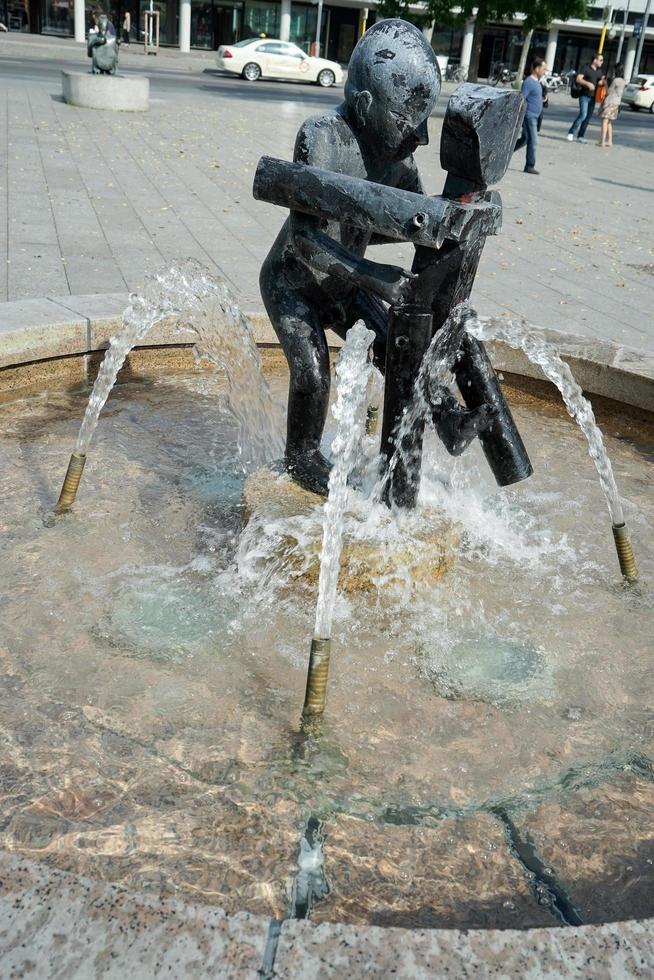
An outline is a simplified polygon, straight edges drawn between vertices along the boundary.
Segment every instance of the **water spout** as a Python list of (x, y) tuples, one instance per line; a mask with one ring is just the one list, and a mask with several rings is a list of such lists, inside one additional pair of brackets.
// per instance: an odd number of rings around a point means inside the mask
[(366, 389), (371, 368), (368, 358), (368, 351), (375, 335), (360, 320), (349, 331), (336, 368), (337, 396), (331, 411), (337, 425), (337, 432), (332, 444), (333, 466), (330, 474), (328, 498), (323, 512), (323, 535), (314, 636), (312, 641), (305, 699), (302, 716), (305, 721), (322, 716), (325, 707), (332, 624), (337, 589), (348, 478), (354, 467), (365, 428)]
[(501, 340), (514, 349), (523, 350), (531, 362), (539, 366), (545, 375), (559, 390), (569, 415), (577, 422), (588, 443), (589, 454), (596, 468), (612, 522), (614, 537), (622, 574), (631, 582), (637, 581), (638, 573), (632, 547), (626, 529), (622, 504), (610, 461), (604, 445), (601, 431), (597, 424), (591, 404), (574, 378), (570, 368), (545, 339), (526, 324), (509, 320), (487, 319), (482, 321), (475, 317), (467, 323), (467, 329), (480, 340), (494, 339)]
[(86, 454), (76, 451), (71, 454), (69, 463), (57, 503), (54, 509), (54, 513), (58, 515), (68, 512), (74, 503), (83, 472), (86, 460)]
[(228, 386), (228, 407), (238, 426), (238, 447), (243, 463), (261, 462), (281, 454), (283, 442), (275, 420), (280, 416), (261, 371), (261, 364), (252, 329), (224, 283), (213, 279), (196, 261), (190, 260), (180, 266), (174, 266), (151, 277), (140, 294), (133, 294), (123, 315), (121, 328), (111, 340), (92, 390), (55, 513), (62, 513), (72, 506), (78, 489), (85, 459), (102, 410), (130, 351), (161, 321), (174, 319), (181, 341), (195, 341), (197, 353), (225, 372)]

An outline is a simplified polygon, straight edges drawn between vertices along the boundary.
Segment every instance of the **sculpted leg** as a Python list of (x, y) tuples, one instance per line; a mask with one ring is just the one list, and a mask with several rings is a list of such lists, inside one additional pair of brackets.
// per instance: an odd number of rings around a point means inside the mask
[[(491, 405), (484, 404), (474, 410), (468, 410), (460, 404), (447, 386), (428, 380), (424, 393), (430, 409), (430, 421), (450, 455), (460, 455), (475, 437), (487, 429), (497, 417), (497, 413)], [(373, 346), (374, 364), (381, 372), (385, 373), (386, 343), (389, 311), (381, 301), (360, 289), (357, 294), (353, 310), (352, 322), (362, 318), (367, 327), (375, 332), (376, 338)]]
[(290, 374), (287, 419), (287, 434), (285, 464), (287, 471), (297, 483), (314, 492), (327, 495), (331, 465), (319, 450), (327, 412), (330, 387), (329, 355), (324, 331), (320, 325), (317, 313), (302, 296), (287, 288), (274, 296), (266, 295), (266, 307), (287, 360)]

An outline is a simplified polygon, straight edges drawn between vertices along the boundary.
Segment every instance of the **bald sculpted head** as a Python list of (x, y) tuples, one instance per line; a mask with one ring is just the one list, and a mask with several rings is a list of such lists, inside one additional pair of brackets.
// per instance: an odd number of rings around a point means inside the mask
[(381, 155), (401, 160), (427, 141), (427, 120), (439, 96), (441, 83), (440, 72), (434, 52), (420, 31), (410, 23), (399, 19), (391, 19), (378, 22), (365, 33), (356, 46), (348, 67), (348, 77), (345, 88), (346, 103), (360, 130), (370, 143), (376, 139)]

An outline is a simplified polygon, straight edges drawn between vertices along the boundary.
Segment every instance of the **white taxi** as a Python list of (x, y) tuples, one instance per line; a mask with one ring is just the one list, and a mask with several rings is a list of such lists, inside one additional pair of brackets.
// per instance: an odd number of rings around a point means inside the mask
[(622, 98), (623, 103), (629, 106), (632, 110), (637, 111), (642, 108), (647, 109), (654, 114), (654, 75), (639, 75), (634, 78), (632, 82), (625, 87)]
[(239, 74), (248, 81), (255, 81), (262, 77), (284, 79), (318, 84), (323, 87), (329, 87), (336, 83), (343, 84), (344, 74), (339, 64), (325, 59), (308, 56), (295, 44), (271, 38), (254, 38), (242, 40), (231, 45), (220, 46), (217, 53), (217, 66), (222, 70)]

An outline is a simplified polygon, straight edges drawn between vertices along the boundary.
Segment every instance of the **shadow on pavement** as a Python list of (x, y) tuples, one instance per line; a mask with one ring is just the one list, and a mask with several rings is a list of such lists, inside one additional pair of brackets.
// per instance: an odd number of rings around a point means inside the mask
[(267, 102), (294, 102), (328, 108), (331, 104), (336, 105), (343, 100), (343, 90), (335, 87), (327, 90), (312, 92), (308, 86), (303, 86), (299, 83), (295, 84), (291, 92), (289, 83), (284, 82), (278, 83), (268, 81), (264, 83), (257, 82), (252, 84), (252, 91), (239, 88), (235, 86), (228, 89), (220, 86), (204, 85), (197, 86), (200, 91), (223, 97), (227, 96), (241, 101), (258, 103)]
[(595, 181), (633, 190), (638, 191), (642, 191), (648, 193), (654, 192), (654, 187), (643, 187), (632, 184), (599, 177), (591, 178)]

